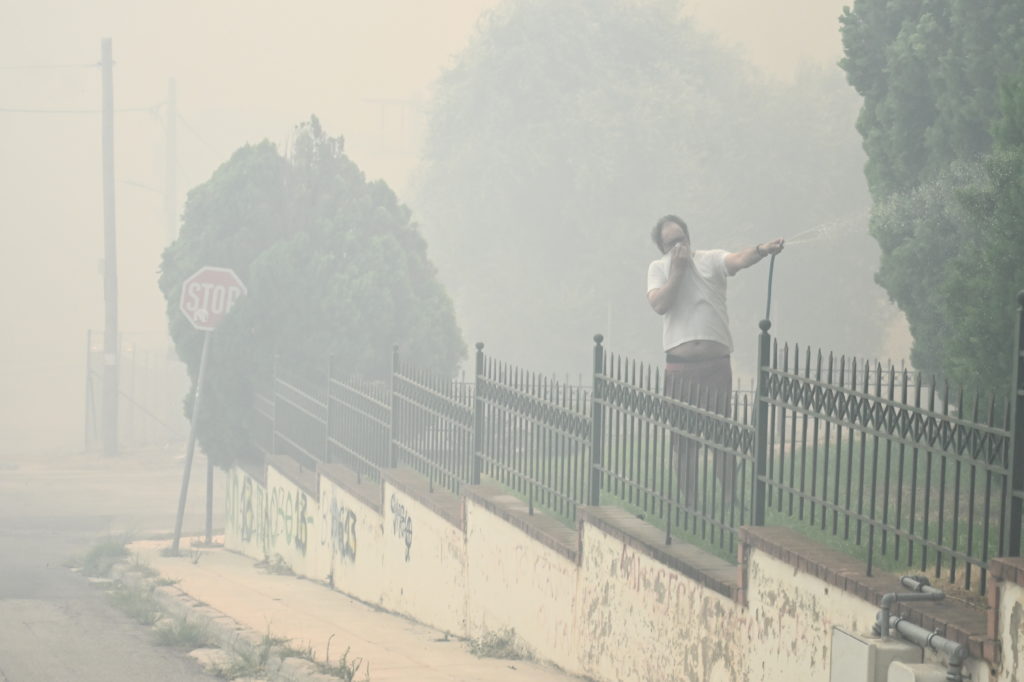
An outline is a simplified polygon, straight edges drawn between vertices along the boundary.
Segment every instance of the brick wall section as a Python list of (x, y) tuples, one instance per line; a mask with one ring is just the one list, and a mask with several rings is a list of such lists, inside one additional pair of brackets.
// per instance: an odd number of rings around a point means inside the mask
[(580, 517), (605, 532), (699, 583), (727, 597), (739, 602), (740, 592), (739, 572), (736, 566), (687, 543), (677, 542), (666, 545), (664, 532), (620, 507), (603, 506), (599, 507), (580, 507)]
[(985, 659), (994, 662), (998, 662), (1001, 655), (998, 630), (999, 624), (999, 607), (1002, 585), (1005, 581), (1024, 587), (1024, 558), (994, 558), (989, 561), (989, 570), (990, 578), (987, 596), (988, 606), (986, 652)]
[(315, 498), (319, 499), (319, 476), (316, 469), (309, 469), (290, 457), (279, 455), (271, 455), (268, 459), (268, 464), (309, 495)]
[(333, 463), (322, 463), (317, 466), (320, 475), (343, 488), (350, 493), (357, 499), (365, 504), (379, 514), (383, 513), (383, 485), (381, 481), (374, 481), (361, 476), (341, 464)]
[(578, 530), (567, 526), (556, 519), (541, 512), (530, 513), (528, 504), (513, 495), (505, 488), (491, 483), (464, 487), (466, 497), (498, 517), (518, 528), (534, 539), (578, 564), (581, 538)]
[[(899, 576), (875, 570), (872, 576), (866, 576), (864, 562), (823, 546), (789, 528), (777, 527), (744, 527), (740, 529), (740, 541), (749, 548), (765, 552), (803, 572), (812, 575), (869, 603), (878, 604), (886, 593), (909, 591), (899, 583)], [(942, 602), (897, 603), (892, 613), (904, 617), (926, 629), (939, 632), (942, 636), (967, 646), (971, 656), (995, 664), (998, 653), (989, 630), (988, 610), (981, 606), (948, 597)], [(742, 558), (749, 549), (741, 552)]]
[(989, 560), (989, 571), (991, 576), (1000, 581), (1012, 582), (1019, 586), (1024, 587), (1024, 558), (997, 558)]
[(460, 530), (465, 530), (465, 510), (463, 497), (447, 490), (442, 487), (433, 485), (428, 479), (409, 467), (398, 467), (382, 471), (382, 483), (385, 481), (425, 506), (434, 513), (447, 521)]

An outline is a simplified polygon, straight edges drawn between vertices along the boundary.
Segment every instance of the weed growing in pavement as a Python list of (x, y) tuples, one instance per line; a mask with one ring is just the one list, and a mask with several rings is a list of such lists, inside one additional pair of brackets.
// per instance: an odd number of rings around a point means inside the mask
[(205, 621), (189, 621), (186, 615), (178, 618), (167, 620), (157, 625), (154, 631), (155, 640), (158, 645), (190, 650), (205, 647), (212, 643), (209, 631), (209, 624)]
[(126, 535), (109, 536), (100, 540), (79, 560), (73, 560), (71, 564), (81, 569), (82, 574), (91, 577), (109, 577), (113, 566), (129, 554), (126, 547), (131, 539)]
[(158, 571), (157, 571), (142, 558), (140, 554), (135, 553), (130, 564), (130, 570), (136, 572), (145, 577), (151, 578), (159, 575)]
[[(348, 657), (352, 647), (347, 648), (337, 663), (332, 664), (330, 661), (330, 643), (334, 636), (333, 633), (327, 640), (325, 656), (326, 662), (321, 663), (317, 661), (317, 668), (320, 673), (330, 675), (338, 678), (346, 682), (352, 682), (363, 663), (363, 658), (356, 658), (349, 662)], [(368, 682), (370, 678), (369, 673), (369, 666), (368, 663), (364, 679)]]
[(227, 666), (218, 666), (213, 672), (217, 675), (231, 681), (240, 678), (251, 678), (262, 679), (267, 673), (267, 668), (273, 648), (285, 642), (283, 639), (272, 637), (268, 632), (255, 647), (244, 647), (234, 646), (231, 651), (232, 659)]
[(109, 595), (109, 599), (114, 606), (136, 621), (146, 625), (153, 625), (161, 615), (161, 609), (154, 596), (152, 587), (136, 586), (130, 586), (118, 581)]
[(532, 658), (530, 652), (523, 646), (519, 642), (514, 629), (507, 628), (496, 632), (487, 632), (479, 638), (471, 639), (469, 643), (470, 653), (477, 657), (516, 660), (523, 659), (528, 660)]
[(283, 658), (298, 658), (313, 662), (315, 661), (315, 652), (311, 644), (303, 648), (292, 645), (289, 643), (284, 643), (279, 650), (279, 655)]
[[(363, 662), (363, 658), (356, 658), (351, 661), (347, 660), (350, 648), (345, 651), (340, 659), (336, 663), (324, 662), (316, 662), (318, 672), (336, 677), (345, 682), (353, 682), (357, 673), (362, 666)], [(370, 681), (369, 665), (367, 664), (364, 680), (368, 682)]]
[(285, 561), (281, 555), (276, 555), (272, 560), (268, 557), (254, 565), (257, 567), (264, 570), (268, 573), (279, 575), (287, 575), (292, 576), (296, 574)]

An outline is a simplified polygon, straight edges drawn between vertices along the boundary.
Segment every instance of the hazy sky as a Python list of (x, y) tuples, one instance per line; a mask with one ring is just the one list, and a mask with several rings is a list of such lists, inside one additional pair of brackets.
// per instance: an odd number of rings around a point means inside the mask
[[(99, 274), (103, 243), (98, 62), (102, 37), (112, 38), (115, 67), (115, 106), (122, 109), (115, 121), (117, 215), (121, 330), (146, 333), (147, 344), (159, 345), (166, 325), (163, 303), (156, 286), (156, 271), (163, 242), (164, 127), (162, 118), (169, 77), (176, 78), (178, 97), (178, 206), (189, 188), (201, 182), (240, 145), (267, 138), (284, 145), (294, 124), (316, 113), (329, 133), (345, 135), (348, 152), (371, 178), (383, 178), (402, 195), (415, 164), (422, 109), (432, 82), (468, 42), (482, 14), (499, 0), (359, 0), (272, 2), (268, 0), (82, 1), (62, 0), (4, 1), (0, 31), (0, 217), (4, 237), (0, 257), (0, 315), (6, 323), (0, 341), (0, 378), (7, 389), (0, 405), (0, 452), (28, 448), (82, 448), (85, 330), (103, 327), (102, 280)], [(691, 0), (686, 11), (699, 26), (741, 51), (762, 71), (780, 79), (790, 79), (801, 63), (833, 65), (841, 55), (837, 20), (843, 0)]]

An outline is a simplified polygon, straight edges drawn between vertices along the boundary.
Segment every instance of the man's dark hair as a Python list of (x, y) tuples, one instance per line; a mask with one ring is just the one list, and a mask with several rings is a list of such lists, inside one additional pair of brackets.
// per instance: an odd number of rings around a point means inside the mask
[(658, 248), (660, 252), (664, 253), (664, 249), (662, 239), (662, 228), (666, 225), (672, 223), (676, 224), (681, 227), (685, 235), (689, 238), (689, 234), (688, 227), (684, 221), (679, 217), (670, 213), (658, 220), (652, 231), (651, 235), (652, 239)]

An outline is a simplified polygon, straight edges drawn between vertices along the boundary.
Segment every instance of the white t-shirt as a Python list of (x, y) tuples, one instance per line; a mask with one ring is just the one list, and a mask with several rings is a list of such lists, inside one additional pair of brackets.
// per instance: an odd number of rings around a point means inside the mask
[[(693, 251), (691, 266), (685, 269), (672, 307), (662, 316), (663, 326), (663, 349), (667, 351), (682, 343), (697, 340), (712, 340), (727, 346), (731, 352), (733, 348), (726, 305), (726, 295), (728, 271), (724, 261), (728, 251), (723, 250)], [(649, 264), (647, 292), (663, 287), (669, 279), (669, 253)]]

